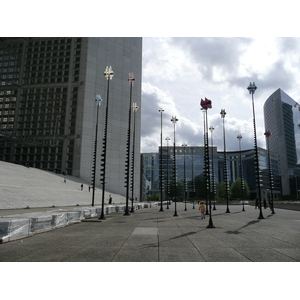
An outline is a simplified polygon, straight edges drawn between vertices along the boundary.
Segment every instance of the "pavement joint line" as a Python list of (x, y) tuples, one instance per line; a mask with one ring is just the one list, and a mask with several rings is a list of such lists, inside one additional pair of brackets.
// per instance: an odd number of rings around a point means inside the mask
[(274, 251), (289, 258), (295, 261), (296, 263), (297, 261), (297, 260), (290, 256), (286, 254), (284, 254), (276, 249), (277, 248), (273, 248)]

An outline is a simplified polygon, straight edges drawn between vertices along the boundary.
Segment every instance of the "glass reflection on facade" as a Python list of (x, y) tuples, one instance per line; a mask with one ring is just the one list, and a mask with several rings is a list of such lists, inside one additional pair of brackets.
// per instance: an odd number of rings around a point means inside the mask
[[(192, 168), (195, 181), (196, 198), (205, 197), (205, 189), (201, 182), (201, 178), (203, 178), (204, 162), (204, 147), (200, 147), (186, 146), (186, 172), (188, 192), (187, 198), (194, 197), (192, 185)], [(143, 166), (142, 174), (145, 178), (144, 193), (143, 199), (146, 200), (148, 196), (159, 195), (159, 149), (157, 153), (146, 153), (142, 154), (142, 161), (141, 165)], [(241, 151), (243, 170), (243, 176), (249, 187), (250, 191), (250, 199), (256, 199), (256, 188), (254, 164), (254, 149), (250, 149)], [(259, 161), (261, 180), (261, 186), (262, 198), (270, 198), (270, 193), (269, 173), (268, 164), (268, 154), (266, 149), (258, 147)], [(163, 147), (163, 167), (164, 193), (165, 197), (172, 198), (172, 195), (167, 193), (167, 178), (171, 186), (173, 177), (173, 146), (168, 147)], [(240, 176), (240, 151), (229, 151), (227, 155), (228, 182), (230, 187)], [(223, 151), (217, 151), (217, 147), (213, 147), (215, 186), (220, 182), (224, 182), (224, 171), (223, 173), (224, 160)], [(275, 199), (281, 194), (281, 185), (277, 157), (271, 154), (271, 165), (273, 177), (273, 193)], [(184, 175), (184, 147), (176, 147), (176, 163), (177, 183), (183, 185)], [(179, 191), (178, 197), (183, 197), (183, 189)], [(210, 149), (210, 168), (211, 166), (211, 147)], [(217, 190), (216, 196), (219, 195)]]
[[(187, 191), (187, 198), (193, 197), (193, 179), (200, 181), (199, 176), (203, 175), (204, 163), (204, 147), (188, 146), (185, 147), (179, 146), (175, 148), (176, 154), (176, 173), (177, 177), (176, 182), (183, 186), (184, 178), (184, 159), (185, 159)], [(157, 153), (146, 153), (142, 154), (142, 158), (143, 172), (146, 178), (146, 196), (152, 196), (159, 193), (159, 149)], [(163, 155), (162, 159), (163, 181), (163, 185), (165, 197), (173, 197), (168, 192), (167, 180), (169, 182), (169, 186), (172, 185), (173, 177), (173, 146), (168, 147), (164, 146), (162, 150)], [(218, 172), (217, 169), (217, 163), (214, 163), (215, 186), (216, 185)], [(217, 148), (213, 146), (213, 151), (214, 161), (217, 162)], [(196, 192), (197, 194), (201, 193), (199, 184), (196, 183)], [(178, 197), (183, 197), (182, 191), (179, 188), (179, 193)], [(211, 147), (210, 149), (210, 162), (211, 160)], [(194, 178), (191, 177), (193, 173)]]
[[(247, 183), (249, 187), (250, 193), (250, 199), (256, 199), (256, 183), (255, 179), (254, 156), (254, 149), (250, 149), (241, 151), (242, 164), (243, 174), (244, 179)], [(262, 148), (258, 147), (259, 164), (261, 179), (261, 186), (262, 198), (268, 199), (270, 196), (269, 169), (268, 168), (268, 157), (267, 150)], [(240, 151), (231, 151), (227, 153), (227, 160), (228, 178), (229, 186), (231, 186), (236, 180), (240, 178)], [(273, 177), (273, 192), (274, 198), (278, 198), (281, 193), (281, 185), (279, 175), (278, 165), (277, 161), (275, 157), (271, 156), (271, 165)], [(218, 152), (219, 178), (219, 182), (223, 181), (223, 152)]]

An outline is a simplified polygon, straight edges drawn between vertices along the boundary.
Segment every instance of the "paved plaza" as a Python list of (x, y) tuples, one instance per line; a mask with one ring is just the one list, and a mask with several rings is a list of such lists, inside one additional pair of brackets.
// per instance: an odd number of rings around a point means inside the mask
[[(300, 262), (300, 211), (287, 210), (275, 208), (276, 214), (272, 215), (270, 209), (263, 209), (264, 219), (258, 220), (259, 211), (252, 206), (246, 205), (243, 213), (241, 205), (230, 205), (230, 213), (225, 213), (227, 207), (217, 204), (217, 210), (212, 210), (212, 220), (215, 228), (207, 228), (209, 219), (200, 220), (200, 210), (192, 208), (192, 204), (187, 203), (187, 211), (184, 211), (184, 203), (177, 203), (178, 217), (174, 217), (174, 202), (168, 210), (164, 204), (164, 211), (160, 213), (160, 206), (138, 209), (129, 216), (124, 216), (122, 211), (108, 213), (105, 220), (99, 221), (97, 217), (88, 218), (78, 223), (40, 233), (36, 233), (31, 236), (0, 244), (0, 262), (7, 262), (159, 262)], [(88, 184), (75, 177), (67, 176), (65, 183), (62, 175), (8, 163), (0, 162), (0, 217), (25, 214), (29, 215), (63, 209), (72, 209), (91, 206), (91, 194), (88, 190)], [(125, 197), (112, 194), (114, 204), (125, 203)], [(99, 206), (101, 190), (96, 190), (95, 206)], [(109, 193), (105, 193), (105, 202), (108, 202)], [(85, 186), (81, 192), (81, 183)]]
[(106, 215), (106, 220), (99, 221), (97, 217), (88, 219), (81, 222), (47, 232), (36, 234), (30, 237), (5, 243), (0, 245), (0, 261), (5, 262), (295, 262), (300, 261), (300, 212), (280, 209), (275, 210), (276, 214), (272, 215), (270, 209), (263, 209), (264, 219), (258, 219), (259, 211), (252, 206), (246, 206), (243, 213), (241, 205), (230, 205), (230, 213), (225, 213), (226, 206), (217, 206), (217, 210), (212, 211), (212, 218), (215, 228), (207, 228), (209, 219), (200, 220), (200, 211), (192, 208), (192, 204), (187, 204), (187, 211), (184, 211), (184, 203), (177, 203), (178, 217), (174, 217), (174, 202), (168, 210), (164, 205), (164, 211), (160, 213), (159, 206), (137, 210), (129, 216), (124, 216), (122, 212), (116, 212)]

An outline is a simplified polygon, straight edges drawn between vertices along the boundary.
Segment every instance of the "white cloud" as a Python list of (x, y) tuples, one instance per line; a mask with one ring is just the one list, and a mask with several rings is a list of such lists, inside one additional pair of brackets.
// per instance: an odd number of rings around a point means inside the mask
[(172, 136), (173, 128), (169, 119), (175, 114), (179, 120), (176, 129), (176, 138), (178, 145), (182, 142), (197, 145), (203, 145), (203, 117), (200, 108), (200, 99), (206, 97), (212, 100), (212, 108), (208, 112), (208, 123), (215, 126), (214, 135), (215, 144), (221, 149), (223, 148), (222, 123), (220, 116), (220, 110), (224, 108), (227, 113), (225, 121), (228, 150), (238, 150), (238, 145), (236, 135), (242, 134), (242, 149), (253, 148), (253, 121), (251, 96), (247, 90), (248, 83), (254, 81), (258, 88), (254, 96), (258, 145), (265, 148), (263, 105), (267, 98), (279, 87), (297, 101), (300, 97), (300, 91), (298, 85), (300, 77), (299, 60), (300, 38), (176, 38), (145, 38), (144, 43), (143, 63), (142, 148), (142, 152), (157, 151), (160, 140), (160, 115), (157, 110), (161, 107), (165, 110), (163, 117), (163, 134)]

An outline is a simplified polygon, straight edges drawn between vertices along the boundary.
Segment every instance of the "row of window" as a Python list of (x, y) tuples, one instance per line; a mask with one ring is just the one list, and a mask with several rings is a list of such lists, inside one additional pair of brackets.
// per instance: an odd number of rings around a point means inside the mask
[[(31, 61), (32, 59), (37, 59), (39, 58), (38, 63), (41, 64), (45, 63), (45, 60), (41, 59), (42, 58), (47, 58), (66, 57), (70, 57), (71, 53), (70, 49), (65, 51), (49, 52), (43, 52), (45, 51), (29, 54), (26, 55), (27, 63)], [(75, 55), (80, 56), (81, 52), (80, 50), (76, 50), (74, 54)], [(38, 62), (35, 60), (35, 64)]]
[[(64, 43), (70, 44), (72, 40), (71, 38), (60, 38), (54, 39), (50, 38), (47, 38), (43, 39), (39, 39), (31, 40), (28, 42), (28, 46), (30, 47), (37, 46), (51, 45), (66, 44)], [(81, 43), (81, 38), (76, 38), (75, 41), (77, 43)]]
[[(25, 80), (23, 80), (23, 84), (39, 84), (56, 83), (66, 83), (70, 80), (69, 79), (68, 77), (47, 77), (45, 78), (37, 78)], [(14, 83), (10, 81), (2, 81), (2, 85), (8, 85), (6, 86), (13, 85), (15, 85), (19, 83), (15, 81)], [(74, 76), (71, 81), (73, 82), (77, 82), (79, 81), (79, 77), (78, 76)]]

